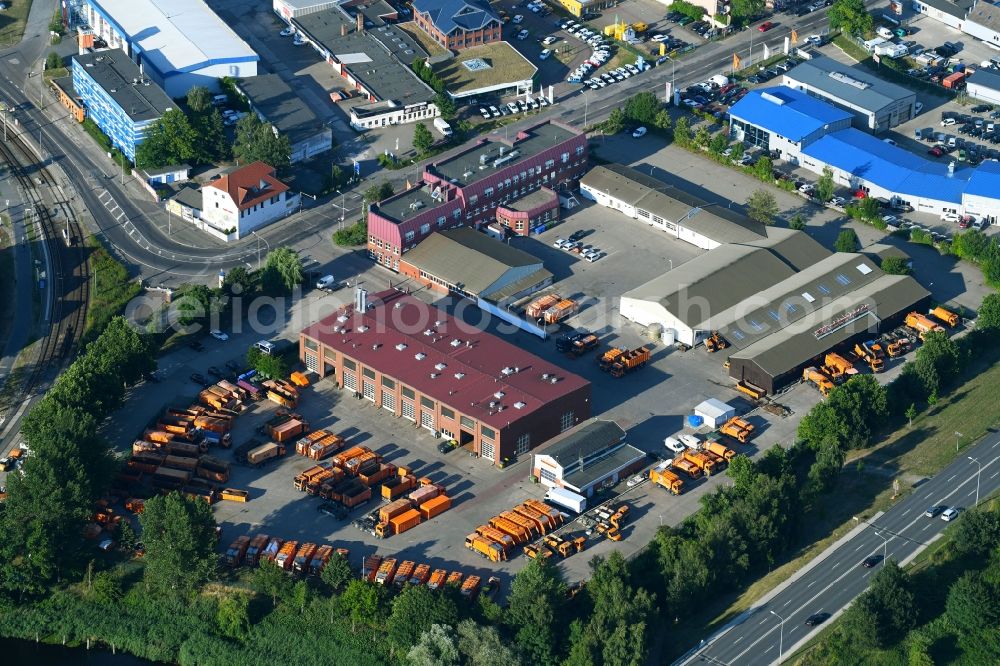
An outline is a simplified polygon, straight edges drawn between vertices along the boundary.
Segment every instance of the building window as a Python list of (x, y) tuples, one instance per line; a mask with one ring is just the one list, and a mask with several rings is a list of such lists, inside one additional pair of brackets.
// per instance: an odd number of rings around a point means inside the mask
[(414, 390), (404, 386), (400, 388), (403, 397), (411, 399), (411, 400), (415, 398), (415, 394)]
[(384, 376), (381, 379), (381, 383), (383, 387), (390, 389), (395, 389), (396, 385), (395, 381), (394, 381)]
[(453, 217), (456, 221), (461, 219), (461, 209), (456, 207), (453, 211)]
[(470, 206), (474, 206), (478, 201), (478, 195), (472, 195), (469, 197), (468, 204)]
[(570, 411), (565, 413), (561, 416), (560, 423), (560, 431), (564, 432), (569, 429), (573, 426), (574, 418), (574, 411)]
[(420, 402), (422, 408), (429, 410), (435, 410), (435, 402), (427, 397), (421, 397)]
[(570, 156), (568, 152), (564, 152), (561, 156), (562, 163), (564, 163), (564, 164), (569, 162), (569, 158)]
[(484, 196), (488, 198), (492, 197), (494, 193), (494, 188), (492, 187), (486, 187), (484, 191)]
[(343, 364), (345, 369), (356, 370), (356, 363), (350, 359), (345, 357), (343, 360)]
[(551, 169), (553, 168), (555, 164), (555, 160), (551, 159), (545, 161), (545, 169)]
[(481, 426), (481, 436), (486, 439), (495, 440), (495, 436), (496, 434), (494, 430), (485, 426)]
[(460, 416), (460, 422), (461, 426), (470, 430), (475, 430), (475, 422), (471, 419), (465, 416)]
[(318, 343), (311, 339), (305, 337), (304, 342), (305, 348), (314, 351), (318, 350)]
[(415, 234), (415, 232), (411, 230), (406, 232), (404, 238), (404, 243), (408, 243), (414, 240)]
[(584, 153), (585, 149), (583, 146), (578, 146), (576, 149), (576, 155), (581, 157)]
[(450, 419), (454, 419), (455, 415), (454, 411), (446, 407), (442, 406), (441, 409), (441, 416)]
[(516, 446), (515, 451), (517, 455), (522, 455), (527, 453), (530, 449), (530, 433), (524, 433), (519, 435), (516, 441)]
[(429, 233), (430, 229), (430, 225), (429, 223), (425, 223), (421, 225), (420, 230), (421, 235), (425, 235)]
[(365, 367), (362, 370), (363, 375), (368, 378), (373, 379), (375, 378), (375, 372), (373, 369)]

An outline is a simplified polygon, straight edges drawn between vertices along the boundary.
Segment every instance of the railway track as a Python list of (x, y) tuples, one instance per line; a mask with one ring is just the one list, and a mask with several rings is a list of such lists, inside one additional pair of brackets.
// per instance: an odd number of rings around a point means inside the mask
[(49, 260), (49, 271), (46, 278), (50, 296), (47, 311), (42, 313), (45, 330), (39, 339), (38, 353), (16, 393), (19, 402), (43, 390), (70, 358), (84, 331), (91, 287), (88, 254), (83, 231), (54, 178), (35, 151), (18, 135), (11, 134), (7, 142), (0, 141), (0, 159), (6, 162), (23, 195), (24, 226), (33, 228), (36, 246)]

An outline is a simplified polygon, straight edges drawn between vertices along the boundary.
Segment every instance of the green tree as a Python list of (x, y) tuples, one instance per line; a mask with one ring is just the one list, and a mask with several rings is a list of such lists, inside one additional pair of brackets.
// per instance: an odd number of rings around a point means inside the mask
[(435, 140), (429, 129), (422, 123), (417, 123), (414, 127), (412, 144), (415, 150), (420, 154), (426, 154), (433, 146)]
[(624, 109), (624, 113), (625, 117), (632, 121), (641, 125), (654, 125), (658, 112), (664, 109), (654, 93), (650, 92), (640, 92), (630, 97), (626, 102)]
[(725, 151), (729, 144), (728, 138), (725, 133), (718, 133), (713, 136), (709, 142), (708, 147), (711, 152), (716, 155), (720, 155)]
[(985, 556), (1000, 545), (1000, 512), (993, 510), (981, 510), (971, 511), (962, 516), (955, 526), (953, 534), (953, 543), (956, 550), (961, 554), (977, 557)]
[(428, 630), (435, 624), (454, 626), (458, 621), (458, 609), (451, 596), (431, 590), (424, 585), (409, 585), (392, 601), (392, 610), (386, 622), (386, 632), (391, 642), (399, 649), (403, 650), (417, 643), (422, 633)]
[(481, 626), (470, 620), (463, 620), (457, 626), (457, 647), (469, 666), (521, 666), (521, 661), (516, 651), (509, 646), (494, 626)]
[(976, 329), (986, 331), (992, 334), (1000, 333), (1000, 294), (994, 293), (990, 293), (984, 299), (978, 311), (978, 315), (976, 321)]
[(180, 109), (172, 109), (167, 111), (155, 122), (150, 127), (136, 150), (136, 166), (143, 169), (159, 167), (191, 161), (198, 155), (198, 146), (200, 138), (185, 114)]
[(135, 553), (135, 548), (139, 542), (136, 534), (131, 522), (127, 520), (123, 520), (118, 530), (118, 539), (121, 550), (131, 556)]
[(730, 160), (735, 163), (739, 163), (743, 157), (745, 152), (744, 146), (742, 142), (736, 142), (732, 147), (732, 152), (730, 156)]
[(852, 253), (857, 251), (859, 243), (858, 237), (854, 231), (850, 229), (844, 229), (839, 233), (835, 242), (835, 252)]
[(908, 275), (911, 271), (905, 258), (896, 256), (887, 256), (882, 259), (880, 266), (884, 273), (894, 275)]
[(381, 604), (379, 596), (379, 588), (368, 582), (355, 579), (350, 582), (339, 599), (351, 620), (352, 632), (356, 633), (359, 627), (365, 626), (373, 628), (373, 635), (379, 619)]
[(961, 353), (957, 344), (943, 332), (932, 332), (925, 335), (923, 343), (916, 353), (914, 364), (917, 373), (923, 383), (928, 394), (939, 392), (939, 389), (947, 387), (956, 379), (961, 368)]
[(731, 10), (734, 20), (740, 23), (744, 23), (763, 14), (765, 7), (765, 0), (733, 0)]
[(682, 115), (675, 123), (673, 133), (674, 139), (680, 146), (686, 146), (690, 144), (691, 138), (690, 121), (686, 115)]
[(771, 225), (779, 211), (776, 199), (772, 193), (763, 189), (756, 189), (748, 198), (746, 202), (747, 208), (747, 215), (752, 219), (766, 225)]
[(616, 108), (612, 110), (609, 116), (602, 125), (602, 130), (604, 134), (612, 135), (620, 133), (624, 129), (626, 120), (624, 112), (621, 108), (616, 107)]
[(249, 270), (242, 266), (234, 266), (228, 270), (224, 279), (222, 288), (222, 292), (229, 296), (240, 296), (253, 294), (256, 284), (256, 280), (253, 274)]
[(274, 167), (277, 171), (281, 172), (287, 169), (290, 163), (291, 147), (287, 136), (283, 134), (276, 134), (270, 123), (263, 123), (256, 113), (250, 112), (236, 123), (236, 136), (233, 145), (233, 155), (243, 164), (249, 164), (259, 161)]
[(515, 639), (527, 661), (533, 664), (549, 665), (557, 662), (561, 640), (560, 629), (563, 619), (563, 610), (565, 599), (565, 586), (555, 565), (544, 558), (538, 558), (533, 560), (515, 576), (509, 597), (508, 622), (515, 633)]
[(869, 589), (859, 596), (844, 615), (843, 624), (845, 631), (862, 645), (869, 648), (884, 649), (895, 644), (916, 624), (918, 607), (907, 576), (893, 560), (884, 564), (872, 578)]
[(208, 320), (219, 310), (219, 303), (214, 290), (206, 285), (194, 284), (186, 287), (177, 299), (173, 301), (172, 306), (179, 315), (178, 322), (182, 327), (188, 327), (198, 322)]
[(985, 580), (980, 572), (968, 571), (952, 585), (948, 592), (945, 608), (946, 617), (961, 633), (974, 634), (989, 627), (995, 627), (1000, 621), (1000, 592)]
[(880, 218), (880, 205), (876, 198), (869, 197), (865, 197), (857, 201), (855, 205), (859, 214), (861, 219), (870, 222)]
[(291, 580), (285, 571), (270, 558), (261, 558), (259, 567), (253, 571), (250, 581), (251, 587), (260, 594), (271, 597), (272, 606), (277, 606), (279, 600), (286, 598), (290, 595), (292, 586)]
[[(457, 108), (454, 102), (446, 93), (439, 90), (434, 99), (434, 103), (438, 108), (441, 116), (444, 120), (449, 121), (453, 120), (457, 114)], [(443, 87), (443, 83), (436, 87)]]
[(459, 666), (459, 652), (452, 634), (452, 629), (449, 625), (432, 624), (429, 628), (422, 632), (417, 643), (410, 648), (407, 654), (408, 663), (412, 666)]
[(338, 190), (346, 183), (347, 178), (341, 166), (335, 164), (332, 165), (330, 174), (333, 189)]
[(261, 280), (265, 290), (271, 293), (289, 292), (298, 285), (303, 283), (304, 277), (301, 259), (296, 251), (288, 247), (279, 247), (269, 253), (262, 271)]
[(673, 124), (672, 119), (669, 113), (666, 109), (661, 109), (657, 113), (652, 122), (652, 125), (656, 128), (665, 131), (670, 130)]
[(221, 633), (229, 638), (240, 639), (247, 635), (250, 627), (249, 610), (249, 599), (247, 595), (237, 593), (219, 599), (216, 617), (216, 621)]
[(753, 167), (753, 173), (758, 179), (764, 182), (774, 182), (773, 168), (773, 164), (770, 158), (765, 155), (757, 160)]
[(917, 414), (916, 404), (911, 403), (909, 407), (906, 410), (904, 415), (907, 419), (909, 427), (912, 427), (912, 423)]
[(193, 86), (188, 92), (186, 96), (187, 107), (195, 114), (201, 114), (206, 113), (212, 109), (212, 94), (205, 86)]
[(835, 188), (833, 171), (829, 166), (825, 166), (820, 177), (817, 181), (816, 188), (817, 196), (821, 202), (828, 202), (834, 196)]
[(113, 571), (103, 571), (96, 574), (93, 578), (93, 582), (88, 592), (88, 596), (99, 605), (110, 606), (120, 601), (123, 597), (122, 580), (121, 574), (119, 570)]
[(354, 578), (354, 574), (346, 557), (336, 552), (328, 562), (323, 569), (320, 576), (322, 582), (335, 592), (340, 592), (344, 590), (349, 582)]
[(832, 390), (825, 401), (814, 406), (800, 422), (797, 434), (815, 450), (821, 449), (824, 443), (832, 441), (838, 448), (849, 449), (864, 448), (870, 444), (873, 433), (883, 424), (888, 413), (887, 391), (871, 374), (855, 376), (842, 385)]
[(829, 10), (827, 16), (831, 30), (839, 30), (851, 36), (859, 37), (869, 34), (873, 29), (873, 19), (866, 7), (863, 0), (836, 0)]
[(801, 213), (796, 213), (789, 222), (789, 229), (801, 231), (806, 228), (806, 221), (804, 217)]
[(62, 58), (55, 52), (50, 52), (47, 56), (45, 63), (45, 70), (53, 70), (62, 67)]
[(703, 124), (696, 130), (694, 137), (694, 144), (699, 147), (707, 148), (711, 139), (711, 134), (707, 126)]
[(210, 506), (201, 499), (193, 499), (175, 491), (168, 495), (153, 497), (145, 503), (143, 512), (140, 517), (143, 540), (146, 550), (144, 557), (144, 575), (147, 585), (152, 589), (167, 596), (176, 595), (185, 597), (199, 588), (209, 577), (215, 568), (215, 521)]
[(196, 159), (203, 162), (210, 162), (224, 159), (228, 157), (230, 149), (225, 133), (223, 119), (219, 110), (210, 107), (206, 112), (192, 115), (191, 124), (200, 139), (196, 147)]

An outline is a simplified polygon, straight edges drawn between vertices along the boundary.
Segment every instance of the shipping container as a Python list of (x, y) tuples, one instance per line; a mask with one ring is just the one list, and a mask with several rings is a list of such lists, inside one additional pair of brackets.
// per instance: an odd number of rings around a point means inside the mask
[(439, 515), (451, 507), (451, 501), (449, 497), (445, 495), (439, 495), (419, 505), (419, 509), (423, 520), (429, 520)]
[(575, 514), (580, 514), (586, 510), (587, 498), (574, 492), (558, 487), (554, 487), (548, 489), (545, 495), (545, 501), (552, 503), (569, 510)]

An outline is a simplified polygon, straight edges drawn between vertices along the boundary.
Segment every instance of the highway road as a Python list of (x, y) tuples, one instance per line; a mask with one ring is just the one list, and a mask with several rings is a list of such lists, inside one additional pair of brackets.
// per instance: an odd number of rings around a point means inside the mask
[(872, 555), (902, 562), (926, 546), (949, 525), (938, 516), (929, 519), (923, 513), (932, 505), (946, 505), (967, 509), (974, 506), (978, 496), (983, 499), (1000, 488), (1000, 433), (991, 433), (983, 441), (959, 454), (955, 461), (935, 476), (922, 483), (885, 513), (869, 523), (852, 538), (842, 543), (824, 559), (770, 599), (753, 609), (745, 620), (712, 640), (709, 645), (681, 663), (687, 664), (708, 663), (741, 666), (762, 666), (777, 663), (791, 654), (791, 647), (823, 627), (809, 628), (804, 623), (810, 615), (821, 612), (836, 614), (866, 589), (872, 576), (884, 562), (871, 569), (862, 567), (863, 560)]
[[(170, 283), (214, 275), (220, 268), (256, 263), (259, 241), (272, 248), (282, 245), (301, 246), (314, 236), (326, 236), (341, 213), (335, 200), (323, 201), (284, 223), (278, 223), (260, 232), (262, 242), (253, 237), (234, 243), (222, 249), (210, 243), (198, 248), (169, 238), (150, 216), (156, 214), (149, 203), (134, 204), (108, 160), (66, 120), (64, 111), (46, 91), (42, 96), (45, 112), (39, 109), (39, 79), (28, 75), (40, 63), (41, 52), (35, 39), (26, 38), (22, 45), (0, 52), (0, 96), (18, 109), (17, 114), (21, 130), (33, 137), (40, 136), (46, 153), (63, 169), (80, 201), (93, 215), (98, 231), (148, 281)], [(679, 61), (666, 63), (623, 84), (585, 93), (574, 91), (548, 110), (548, 116), (576, 124), (599, 121), (634, 93), (646, 90), (662, 95), (669, 80), (682, 87), (731, 68), (732, 54), (737, 52), (746, 64), (763, 58), (765, 43), (773, 54), (781, 51), (785, 38), (794, 28), (803, 40), (810, 33), (824, 31), (827, 22), (825, 9), (800, 17), (779, 14), (770, 18), (776, 26), (766, 33), (759, 33), (755, 26), (722, 41), (704, 44)], [(355, 218), (361, 201), (357, 195), (373, 182), (389, 179), (401, 190), (406, 174), (380, 171), (356, 186), (347, 199), (347, 221)], [(518, 125), (537, 122), (537, 115)]]

